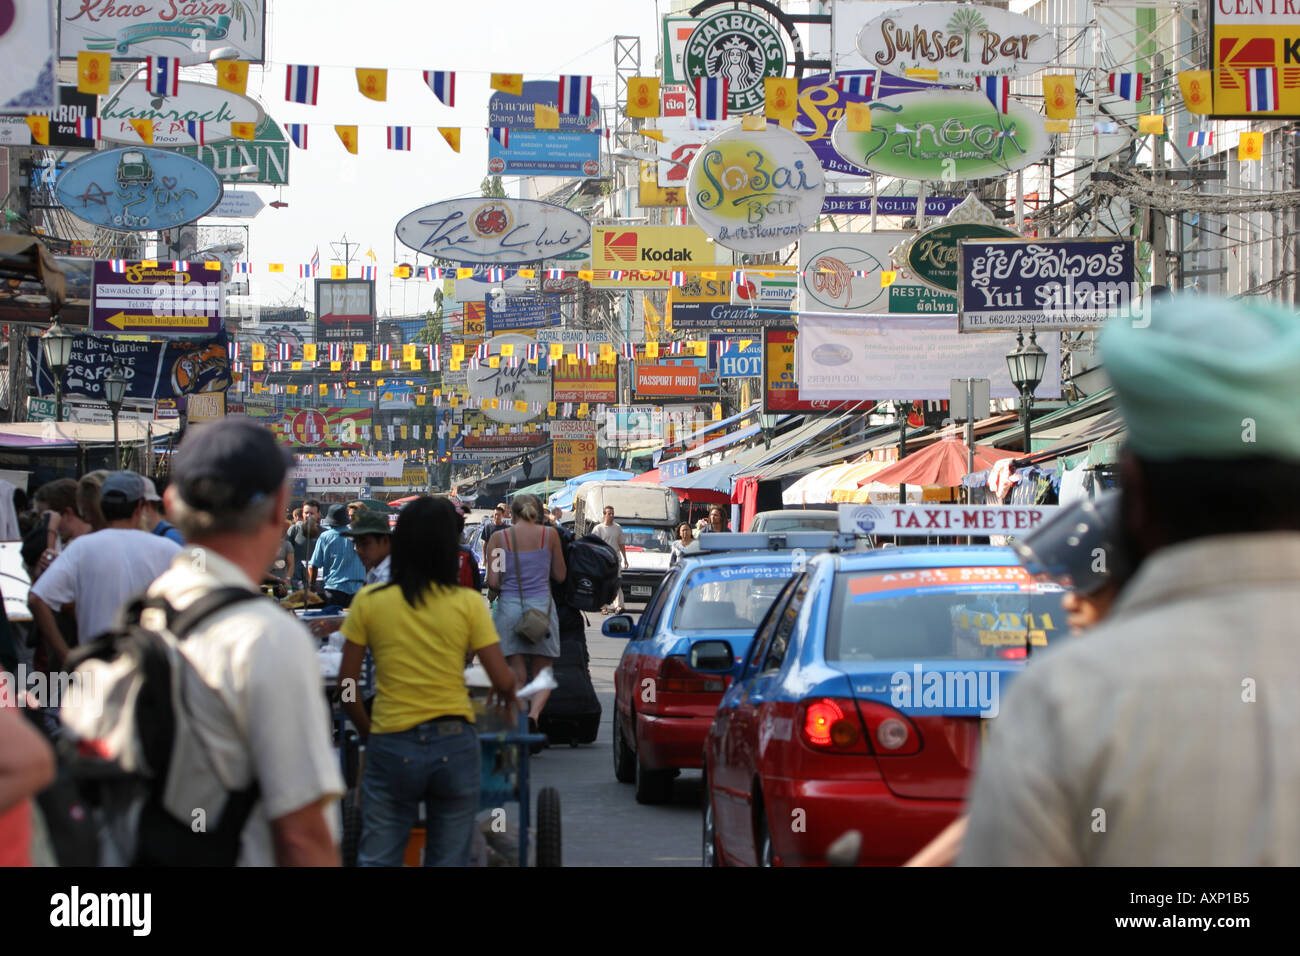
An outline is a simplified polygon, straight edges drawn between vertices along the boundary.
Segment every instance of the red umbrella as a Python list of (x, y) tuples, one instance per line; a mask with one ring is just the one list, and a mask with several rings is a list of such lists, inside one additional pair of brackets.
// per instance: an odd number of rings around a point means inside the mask
[[(964, 476), (971, 470), (968, 465), (968, 448), (962, 441), (949, 439), (936, 442), (921, 451), (915, 453), (859, 482), (859, 486), (876, 483), (887, 485), (909, 484), (918, 486), (933, 485), (951, 487), (960, 485)], [(1023, 457), (1020, 453), (1004, 451), (990, 446), (975, 445), (974, 471), (990, 468), (998, 459)]]

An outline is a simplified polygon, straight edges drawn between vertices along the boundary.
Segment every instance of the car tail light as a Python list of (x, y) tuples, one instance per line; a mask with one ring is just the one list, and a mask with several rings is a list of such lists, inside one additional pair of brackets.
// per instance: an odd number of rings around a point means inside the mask
[(707, 674), (691, 669), (684, 656), (669, 656), (664, 659), (659, 672), (659, 691), (666, 693), (723, 693), (728, 683), (723, 675)]
[(867, 729), (871, 748), (879, 756), (905, 756), (920, 752), (922, 742), (919, 730), (905, 715), (891, 707), (872, 701), (859, 701), (857, 707), (863, 723)]
[(798, 719), (802, 740), (815, 750), (844, 753), (869, 753), (853, 700), (826, 698), (815, 698), (801, 703)]
[(999, 649), (997, 656), (1002, 659), (1011, 660), (1020, 660), (1028, 658), (1028, 653), (1025, 647), (1020, 646), (1014, 647), (1006, 647)]

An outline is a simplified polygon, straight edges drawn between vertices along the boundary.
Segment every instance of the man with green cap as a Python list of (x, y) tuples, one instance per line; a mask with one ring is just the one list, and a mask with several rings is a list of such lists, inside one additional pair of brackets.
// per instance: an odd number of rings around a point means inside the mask
[(366, 568), (365, 585), (389, 582), (392, 531), (387, 516), (364, 508), (356, 512), (348, 529), (340, 532), (342, 536), (351, 538), (358, 556)]
[(974, 865), (1145, 865), (1168, 866), (1300, 865), (1300, 749), (1295, 742), (1300, 656), (1296, 642), (1300, 598), (1300, 317), (1273, 304), (1188, 297), (1169, 298), (1153, 307), (1150, 323), (1112, 324), (1101, 335), (1101, 353), (1129, 434), (1121, 466), (1121, 555), (1131, 575), (1107, 619), (1083, 640), (1068, 643), (1030, 662), (1005, 701), (981, 759), (971, 796), (970, 823), (960, 863)]

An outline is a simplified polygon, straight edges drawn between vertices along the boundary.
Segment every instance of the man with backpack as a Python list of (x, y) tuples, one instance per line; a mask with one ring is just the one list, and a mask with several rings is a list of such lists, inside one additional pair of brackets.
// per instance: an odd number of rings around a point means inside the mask
[(146, 477), (142, 479), (145, 489), (141, 528), (154, 535), (167, 538), (180, 546), (185, 543), (179, 531), (162, 516), (162, 500), (152, 480)]

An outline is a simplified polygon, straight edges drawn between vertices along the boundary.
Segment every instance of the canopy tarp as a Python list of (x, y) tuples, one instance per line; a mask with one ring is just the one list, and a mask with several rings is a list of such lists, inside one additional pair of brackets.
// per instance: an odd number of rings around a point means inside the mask
[(615, 469), (604, 469), (583, 474), (566, 480), (565, 485), (575, 487), (584, 483), (594, 481), (622, 481), (629, 480), (634, 477), (634, 473)]
[[(79, 445), (112, 445), (114, 440), (113, 424), (87, 423), (20, 422), (0, 424), (0, 447), (36, 450), (44, 448), (74, 448)], [(151, 433), (155, 440), (166, 437), (178, 431), (180, 426), (179, 419), (158, 419), (148, 422), (131, 419), (119, 422), (119, 440), (121, 444), (141, 443), (147, 441)]]
[(661, 466), (667, 462), (687, 461), (710, 453), (729, 446), (744, 439), (759, 434), (763, 427), (759, 424), (752, 424), (715, 438), (677, 457), (659, 461)]
[(840, 483), (843, 476), (857, 467), (855, 463), (850, 462), (828, 466), (812, 471), (800, 478), (782, 493), (783, 503), (788, 506), (823, 503), (829, 503), (831, 490)]
[(848, 471), (841, 475), (839, 480), (831, 490), (830, 499), (832, 503), (851, 502), (859, 502), (858, 495), (862, 481), (871, 481), (873, 476), (896, 462), (882, 460), (856, 463)]
[(727, 426), (750, 416), (761, 414), (761, 403), (756, 403), (746, 410), (715, 422), (709, 423), (698, 428), (690, 434), (678, 439), (666, 447), (672, 448), (683, 447), (690, 442), (698, 439), (702, 436)]
[(984, 445), (975, 445), (974, 470), (968, 466), (968, 447), (960, 441), (947, 438), (902, 459), (891, 466), (860, 482), (860, 486), (872, 482), (884, 485), (910, 484), (951, 487), (961, 485), (963, 477), (970, 471), (990, 468), (998, 459), (1019, 457), (1014, 453)]
[(566, 487), (564, 481), (552, 480), (544, 480), (518, 489), (510, 493), (509, 497), (512, 497), (524, 494), (531, 494), (540, 497), (545, 497), (558, 490)]
[(631, 482), (658, 483), (661, 481), (659, 468), (655, 468), (629, 479)]

